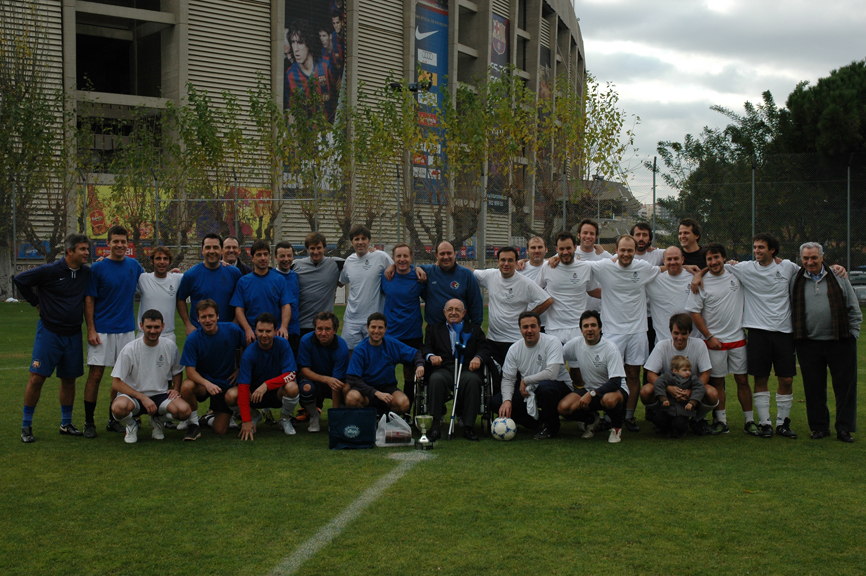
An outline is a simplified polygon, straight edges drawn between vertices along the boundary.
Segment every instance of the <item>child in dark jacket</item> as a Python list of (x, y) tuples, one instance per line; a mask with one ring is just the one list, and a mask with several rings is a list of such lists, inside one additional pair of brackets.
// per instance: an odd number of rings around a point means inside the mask
[[(705, 387), (699, 378), (692, 373), (690, 360), (683, 355), (675, 355), (671, 361), (671, 372), (663, 375), (656, 379), (654, 386), (654, 392), (660, 403), (661, 407), (655, 421), (661, 432), (670, 434), (671, 438), (679, 438), (684, 435), (688, 427), (688, 421), (695, 414), (694, 409), (703, 398), (705, 394)], [(677, 400), (675, 395), (667, 391), (668, 386), (691, 391), (689, 398), (684, 400)]]

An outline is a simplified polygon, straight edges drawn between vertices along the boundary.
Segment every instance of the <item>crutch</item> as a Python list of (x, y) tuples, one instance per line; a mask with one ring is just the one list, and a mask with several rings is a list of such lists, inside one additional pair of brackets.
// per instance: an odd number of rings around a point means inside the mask
[(455, 425), (455, 420), (456, 410), (459, 388), (459, 384), (462, 373), (463, 364), (460, 360), (463, 354), (463, 345), (459, 341), (459, 333), (458, 335), (458, 341), (455, 345), (455, 370), (454, 393), (453, 403), (448, 435), (449, 440), (453, 438), (453, 434)]

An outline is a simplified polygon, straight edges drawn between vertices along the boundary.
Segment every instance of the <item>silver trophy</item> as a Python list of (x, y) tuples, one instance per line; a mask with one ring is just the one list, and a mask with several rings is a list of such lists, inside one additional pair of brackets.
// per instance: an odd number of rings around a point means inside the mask
[(415, 448), (419, 450), (429, 450), (434, 448), (434, 443), (429, 441), (429, 440), (426, 436), (426, 431), (431, 427), (433, 418), (432, 415), (427, 414), (425, 415), (420, 414), (415, 416), (415, 423), (422, 435), (418, 442), (415, 444)]

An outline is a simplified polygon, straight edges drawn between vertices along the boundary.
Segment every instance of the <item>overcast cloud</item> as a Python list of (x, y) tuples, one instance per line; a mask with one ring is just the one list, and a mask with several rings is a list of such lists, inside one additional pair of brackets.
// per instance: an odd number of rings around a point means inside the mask
[[(724, 127), (727, 118), (708, 109), (714, 103), (741, 111), (744, 101), (760, 102), (762, 91), (769, 90), (781, 106), (799, 81), (814, 82), (837, 68), (866, 57), (866, 6), (862, 0), (826, 0), (822, 2), (794, 0), (574, 0), (585, 47), (588, 70), (602, 82), (613, 82), (620, 96), (620, 105), (626, 112), (640, 116), (641, 124), (635, 129), (639, 157), (653, 157), (658, 140), (681, 141), (686, 133), (698, 134), (704, 126)], [(633, 192), (644, 201), (651, 201), (639, 184)], [(636, 185), (647, 181), (647, 176), (639, 173)]]

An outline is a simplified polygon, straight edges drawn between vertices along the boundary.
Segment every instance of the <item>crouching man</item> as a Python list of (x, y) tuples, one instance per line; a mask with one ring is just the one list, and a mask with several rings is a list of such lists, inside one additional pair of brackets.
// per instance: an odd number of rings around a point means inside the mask
[(628, 390), (624, 365), (617, 346), (612, 342), (602, 338), (602, 324), (599, 313), (594, 310), (587, 310), (580, 317), (581, 335), (570, 340), (563, 349), (563, 356), (569, 363), (572, 376), (577, 383), (582, 383), (584, 387), (568, 395), (559, 403), (559, 414), (575, 419), (585, 424), (583, 438), (591, 438), (600, 420), (597, 411), (602, 410), (610, 419), (612, 425), (608, 440), (611, 444), (621, 442), (621, 429), (624, 421)]
[[(140, 328), (144, 337), (132, 341), (123, 348), (112, 371), (112, 389), (118, 393), (110, 408), (114, 417), (126, 427), (125, 443), (136, 443), (139, 424), (134, 418), (146, 413), (150, 416), (153, 439), (160, 440), (164, 439), (164, 422), (162, 418), (168, 414), (176, 420), (185, 420), (190, 416), (191, 408), (180, 396), (181, 375), (183, 371), (177, 346), (172, 340), (159, 338), (164, 327), (163, 315), (157, 310), (150, 309), (143, 313)], [(170, 380), (173, 386), (170, 391), (168, 386)]]
[(346, 405), (352, 408), (375, 407), (380, 414), (390, 411), (403, 415), (410, 409), (410, 400), (398, 387), (395, 372), (395, 365), (410, 361), (416, 366), (415, 373), (416, 379), (424, 376), (424, 361), (421, 352), (397, 340), (386, 337), (387, 322), (383, 313), (375, 312), (368, 317), (366, 326), (368, 335), (354, 350), (347, 372), (347, 382), (350, 388), (346, 396)]

